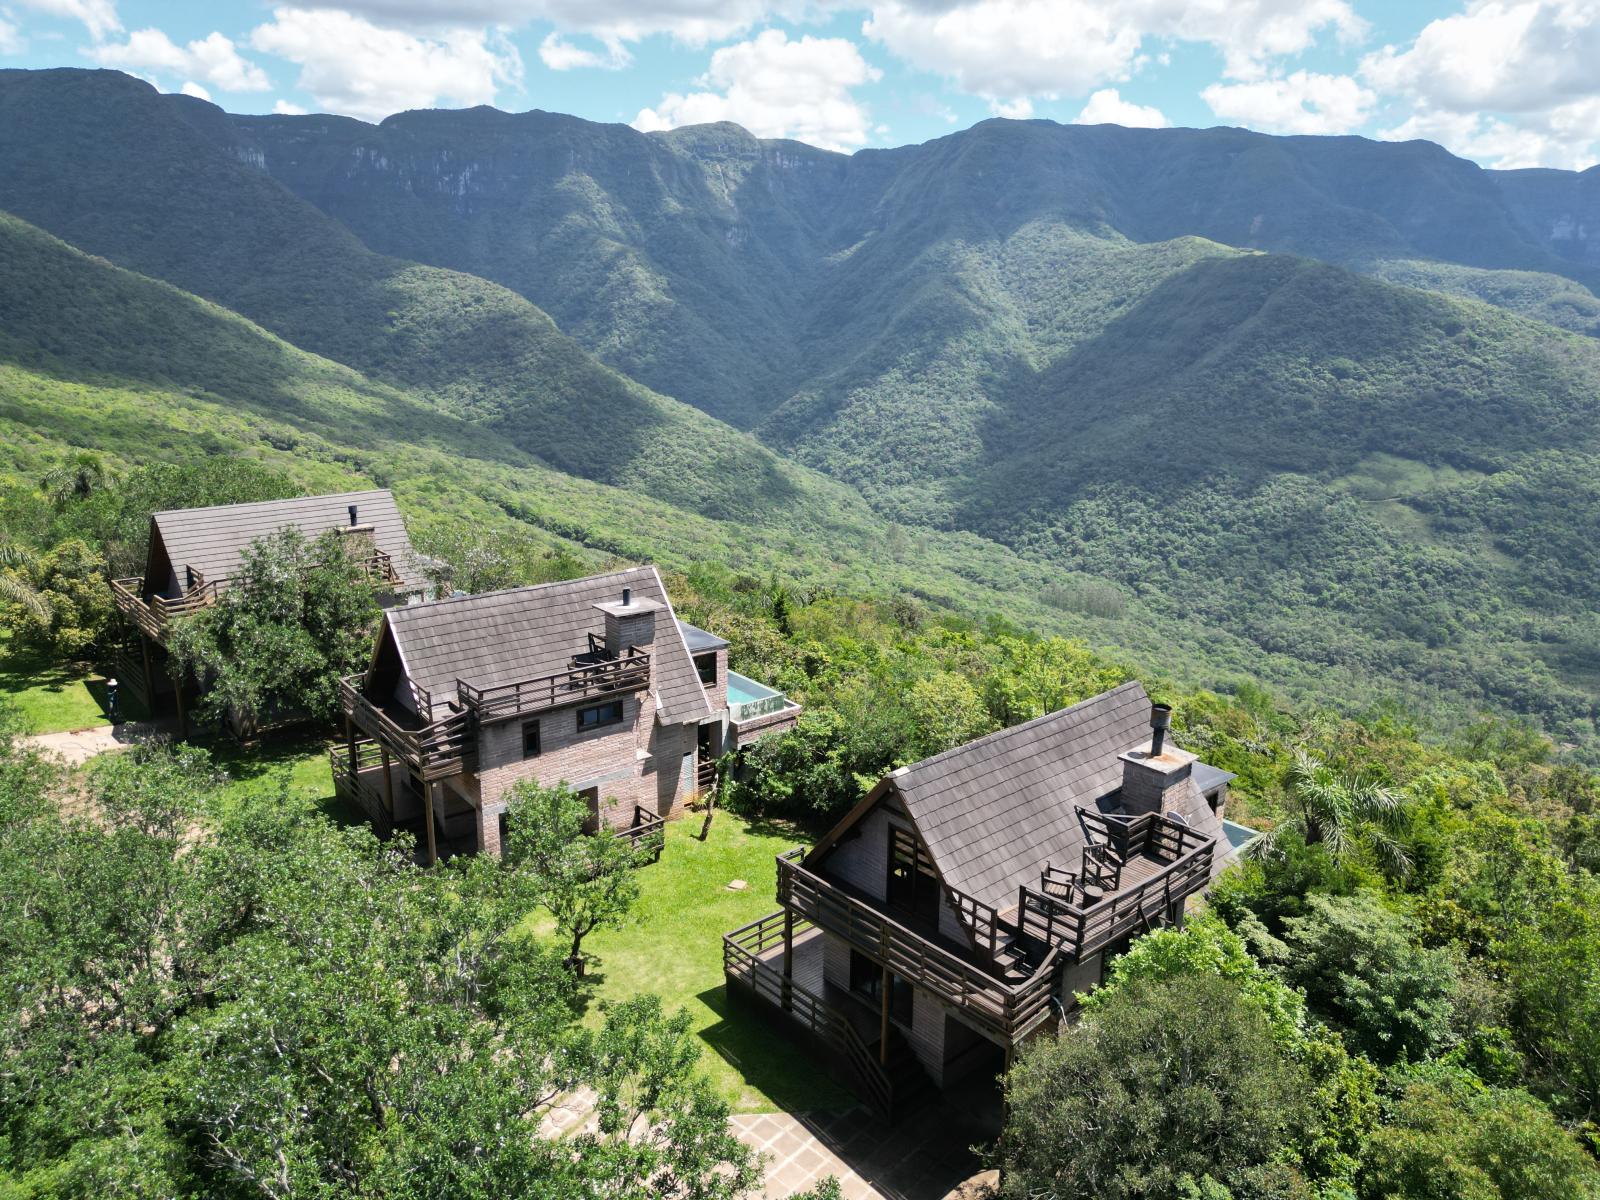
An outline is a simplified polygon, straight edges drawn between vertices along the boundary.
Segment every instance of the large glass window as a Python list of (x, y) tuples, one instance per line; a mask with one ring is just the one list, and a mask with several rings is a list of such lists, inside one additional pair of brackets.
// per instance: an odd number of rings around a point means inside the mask
[(577, 711), (577, 729), (580, 733), (610, 725), (621, 723), (623, 719), (623, 701), (615, 700), (582, 708)]
[(887, 888), (887, 898), (890, 905), (929, 923), (937, 923), (939, 915), (940, 887), (938, 876), (930, 859), (917, 838), (909, 831), (893, 826), (890, 840)]

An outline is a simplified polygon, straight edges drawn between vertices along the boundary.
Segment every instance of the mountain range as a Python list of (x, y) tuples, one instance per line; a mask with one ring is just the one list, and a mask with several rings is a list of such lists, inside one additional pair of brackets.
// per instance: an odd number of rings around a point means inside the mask
[(718, 124), (653, 134), (541, 112), (411, 112), (372, 125), (336, 117), (241, 117), (109, 71), (0, 71), (0, 382), (0, 417), (39, 442), (137, 453), (142, 429), (170, 428), (173, 406), (205, 406), (208, 429), (234, 422), (227, 444), (365, 474), (466, 512), (487, 503), (499, 518), (618, 553), (855, 579), (1094, 638), (1208, 683), (1258, 675), (1299, 694), (1521, 712), (1575, 743), (1594, 740), (1600, 641), (1600, 172), (1486, 171), (1431, 144), (993, 120), (924, 145), (840, 155)]

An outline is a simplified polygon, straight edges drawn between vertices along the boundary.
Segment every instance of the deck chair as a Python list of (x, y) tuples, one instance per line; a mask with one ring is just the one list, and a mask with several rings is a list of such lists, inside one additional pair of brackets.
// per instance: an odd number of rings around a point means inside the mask
[(1061, 868), (1056, 868), (1047, 862), (1040, 878), (1040, 892), (1047, 897), (1072, 905), (1079, 888), (1079, 878), (1077, 873)]
[(1081, 873), (1082, 885), (1087, 895), (1091, 891), (1098, 891), (1102, 896), (1119, 890), (1121, 873), (1124, 863), (1123, 857), (1108, 845), (1103, 843), (1084, 845), (1083, 852), (1083, 869)]

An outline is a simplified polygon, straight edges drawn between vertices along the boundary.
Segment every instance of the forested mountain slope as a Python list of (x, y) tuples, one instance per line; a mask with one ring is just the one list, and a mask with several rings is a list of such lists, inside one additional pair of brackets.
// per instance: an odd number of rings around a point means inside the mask
[[(605, 485), (572, 503), (649, 534), (628, 545), (655, 554), (719, 553), (743, 522), (763, 555), (782, 543), (808, 568), (830, 551), (930, 596), (1000, 595), (999, 610), (1150, 654), (1206, 682), (1259, 674), (1301, 694), (1404, 697), (1435, 710), (1465, 700), (1537, 715), (1562, 737), (1591, 739), (1600, 674), (1600, 455), (1594, 437), (1600, 341), (1568, 332), (1600, 319), (1582, 221), (1593, 194), (1588, 176), (1484, 172), (1429, 145), (995, 121), (926, 145), (845, 157), (716, 125), (653, 135), (543, 113), (409, 112), (374, 126), (336, 118), (236, 117), (109, 72), (0, 72), (0, 203), (84, 249), (214, 300), (413, 407), (526, 458), (550, 492), (572, 497), (575, 477)], [(1491, 298), (1501, 307), (1389, 284), (1363, 274)], [(410, 430), (382, 429), (397, 456)], [(678, 522), (703, 540), (676, 546)]]

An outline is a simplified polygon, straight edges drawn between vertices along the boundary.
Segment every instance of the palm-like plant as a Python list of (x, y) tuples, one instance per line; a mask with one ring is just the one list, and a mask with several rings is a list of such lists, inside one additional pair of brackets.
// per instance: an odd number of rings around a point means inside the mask
[(27, 548), (8, 542), (0, 541), (0, 603), (8, 603), (20, 609), (30, 618), (42, 625), (48, 625), (51, 617), (49, 605), (31, 581), (37, 558)]
[(41, 482), (41, 487), (54, 505), (59, 508), (71, 501), (87, 498), (106, 481), (107, 472), (99, 457), (89, 451), (80, 451), (46, 473)]
[(1382, 867), (1393, 876), (1409, 873), (1410, 861), (1401, 837), (1406, 819), (1402, 797), (1387, 787), (1337, 771), (1301, 748), (1288, 774), (1288, 795), (1296, 810), (1253, 844), (1253, 853), (1264, 856), (1276, 852), (1279, 840), (1286, 832), (1298, 833), (1307, 844), (1322, 844), (1335, 861), (1344, 862), (1361, 847), (1369, 848)]

